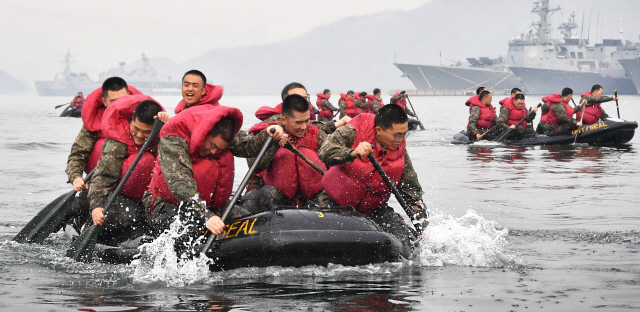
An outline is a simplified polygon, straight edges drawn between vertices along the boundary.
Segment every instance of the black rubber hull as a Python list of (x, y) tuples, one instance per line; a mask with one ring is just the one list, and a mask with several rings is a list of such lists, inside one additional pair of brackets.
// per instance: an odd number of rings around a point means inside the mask
[[(410, 249), (393, 236), (378, 229), (376, 225), (359, 213), (349, 209), (300, 210), (289, 207), (274, 210), (235, 220), (228, 223), (223, 234), (219, 234), (205, 254), (214, 261), (210, 266), (211, 271), (228, 270), (244, 267), (260, 267), (275, 266), (298, 267), (312, 265), (326, 266), (330, 263), (350, 266), (384, 262), (391, 262), (410, 257)], [(117, 264), (130, 263), (139, 253), (137, 247), (151, 240), (149, 237), (140, 237), (135, 240), (126, 242), (117, 247), (97, 244), (95, 250), (98, 261)], [(73, 228), (65, 230), (73, 236)]]
[(59, 117), (81, 117), (81, 109), (73, 109), (69, 107), (66, 107), (60, 115)]
[[(634, 136), (638, 123), (634, 121), (625, 121), (614, 119), (609, 119), (593, 125), (584, 126), (574, 132), (570, 135), (560, 135), (554, 136), (538, 135), (534, 137), (515, 140), (505, 140), (502, 144), (509, 145), (516, 145), (520, 146), (535, 145), (563, 145), (577, 143), (585, 143), (591, 145), (616, 145), (628, 143)], [(454, 144), (467, 144), (471, 143), (465, 134), (461, 133), (454, 135), (452, 142)]]

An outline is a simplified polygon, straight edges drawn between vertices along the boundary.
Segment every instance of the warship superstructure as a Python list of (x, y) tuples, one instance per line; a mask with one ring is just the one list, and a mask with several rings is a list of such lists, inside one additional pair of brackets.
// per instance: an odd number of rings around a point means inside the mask
[(571, 87), (576, 93), (590, 90), (592, 85), (600, 84), (607, 90), (617, 90), (621, 94), (637, 94), (638, 92), (632, 80), (627, 75), (617, 59), (628, 58), (615, 51), (623, 46), (621, 40), (607, 39), (598, 44), (590, 45), (589, 39), (575, 38), (572, 30), (578, 27), (575, 22), (575, 14), (571, 14), (570, 19), (559, 26), (563, 39), (554, 39), (551, 34), (550, 16), (561, 8), (549, 8), (549, 0), (534, 2), (533, 12), (540, 16), (539, 22), (532, 23), (532, 29), (510, 40), (506, 56), (490, 59), (486, 57), (477, 58), (467, 58), (466, 62), (458, 62), (451, 66), (425, 65), (393, 63), (403, 72), (403, 77), (408, 77), (416, 87), (415, 95), (457, 95), (474, 93), (477, 87), (483, 86), (496, 93), (504, 93), (514, 87), (518, 87), (528, 94), (547, 94), (558, 93), (565, 87)]
[(38, 95), (43, 96), (73, 96), (82, 91), (86, 96), (100, 85), (91, 79), (86, 73), (75, 73), (71, 71), (71, 62), (72, 56), (69, 51), (65, 54), (63, 62), (65, 66), (63, 73), (56, 73), (53, 81), (35, 81), (35, 84)]

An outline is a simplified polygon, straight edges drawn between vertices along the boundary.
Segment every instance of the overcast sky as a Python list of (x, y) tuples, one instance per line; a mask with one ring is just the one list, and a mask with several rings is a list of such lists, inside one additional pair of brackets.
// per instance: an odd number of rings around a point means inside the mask
[[(0, 0), (0, 68), (18, 77), (25, 77), (19, 72), (21, 63), (37, 61), (55, 54), (62, 55), (69, 48), (76, 60), (74, 71), (82, 71), (85, 62), (101, 63), (100, 66), (116, 67), (118, 61), (132, 62), (140, 58), (141, 52), (146, 52), (149, 57), (168, 57), (179, 63), (215, 48), (226, 48), (274, 42), (298, 36), (313, 28), (349, 16), (369, 14), (386, 10), (411, 10), (430, 0), (324, 0), (320, 1), (276, 0), (195, 1), (127, 0), (94, 1), (78, 0), (52, 1), (24, 1)], [(58, 72), (63, 65), (57, 64)]]

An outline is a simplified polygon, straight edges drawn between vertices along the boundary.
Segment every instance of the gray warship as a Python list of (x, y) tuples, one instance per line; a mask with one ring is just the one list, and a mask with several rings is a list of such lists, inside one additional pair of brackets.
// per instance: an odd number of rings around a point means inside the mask
[(176, 95), (180, 93), (180, 86), (181, 84), (179, 80), (173, 81), (171, 77), (159, 78), (156, 71), (151, 65), (145, 54), (142, 54), (142, 66), (135, 67), (134, 69), (129, 71), (125, 69), (126, 62), (120, 62), (119, 67), (109, 69), (99, 74), (99, 78), (98, 82), (94, 81), (85, 73), (73, 73), (71, 70), (71, 55), (68, 51), (64, 58), (65, 68), (63, 72), (56, 74), (53, 81), (35, 81), (37, 91), (39, 96), (75, 96), (78, 92), (82, 92), (86, 95), (100, 87), (103, 81), (110, 77), (117, 76), (123, 78), (129, 84), (134, 86), (144, 94), (153, 95)]
[(540, 16), (538, 23), (532, 23), (533, 30), (515, 37), (508, 42), (508, 50), (505, 58), (490, 59), (486, 57), (468, 58), (466, 62), (458, 62), (451, 66), (441, 66), (393, 63), (403, 73), (403, 77), (408, 77), (416, 87), (415, 95), (459, 95), (473, 93), (477, 87), (484, 86), (496, 93), (504, 93), (514, 87), (519, 87), (528, 94), (547, 94), (558, 93), (565, 87), (570, 87), (577, 92), (589, 91), (593, 84), (601, 84), (607, 91), (617, 89), (620, 94), (637, 94), (638, 92), (632, 80), (628, 78), (618, 60), (624, 58), (615, 52), (622, 46), (621, 40), (605, 39), (600, 44), (590, 45), (588, 39), (574, 38), (572, 30), (578, 27), (573, 13), (569, 20), (561, 24), (559, 28), (564, 38), (555, 40), (551, 35), (550, 16), (561, 8), (549, 8), (549, 0), (534, 2), (533, 12)]
[(35, 81), (35, 85), (39, 96), (73, 96), (82, 91), (86, 96), (87, 95), (98, 87), (99, 87), (99, 84), (91, 79), (86, 73), (73, 73), (71, 70), (71, 62), (72, 56), (69, 51), (65, 55), (63, 61), (65, 67), (63, 72), (55, 74), (53, 81)]
[(180, 93), (181, 82), (178, 80), (175, 81), (170, 77), (159, 78), (157, 72), (151, 65), (144, 52), (141, 59), (142, 61), (142, 66), (135, 67), (132, 71), (126, 71), (126, 62), (120, 62), (119, 67), (110, 69), (99, 74), (99, 81), (103, 81), (110, 77), (114, 77), (115, 76), (123, 78), (128, 84), (132, 85), (145, 94), (152, 95), (175, 95)]
[(559, 6), (555, 8), (549, 8), (549, 0), (544, 0), (535, 3), (532, 12), (540, 16), (539, 22), (533, 25), (537, 32), (530, 31), (510, 41), (508, 58), (509, 68), (523, 83), (528, 93), (543, 95), (557, 93), (565, 87), (569, 87), (579, 93), (589, 91), (594, 84), (600, 84), (608, 92), (615, 90), (620, 94), (637, 94), (638, 92), (632, 80), (626, 76), (624, 68), (618, 62), (620, 55), (617, 51), (622, 45), (622, 41), (618, 39), (603, 39), (602, 43), (590, 44), (589, 39), (573, 37), (573, 29), (578, 28), (575, 22), (575, 14), (570, 14), (570, 19), (559, 26), (564, 38), (560, 39), (554, 39), (551, 34), (551, 26), (549, 19), (553, 13), (561, 10)]

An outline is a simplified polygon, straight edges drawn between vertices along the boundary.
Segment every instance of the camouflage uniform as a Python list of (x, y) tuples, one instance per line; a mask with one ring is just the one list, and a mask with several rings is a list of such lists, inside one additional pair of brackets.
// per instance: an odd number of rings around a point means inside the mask
[[(254, 206), (250, 201), (247, 205), (242, 204), (245, 208), (250, 209), (252, 213), (256, 213), (269, 210), (274, 205), (314, 206), (317, 202), (316, 197), (309, 199), (305, 199), (298, 195), (292, 200), (288, 200), (275, 186), (267, 185), (263, 185), (257, 192), (257, 194), (247, 194), (249, 200), (252, 200), (255, 195), (255, 202)], [(273, 158), (280, 148), (285, 148), (278, 145), (271, 147), (261, 160), (256, 169), (256, 172), (260, 172), (267, 169), (272, 162)], [(318, 132), (317, 146), (320, 147), (327, 140), (327, 134), (321, 131)], [(289, 133), (290, 140), (296, 140), (296, 138)], [(283, 128), (284, 130), (284, 124), (279, 124)]]
[(578, 129), (577, 123), (578, 121), (572, 118), (567, 117), (566, 114), (564, 103), (553, 103), (550, 108), (555, 114), (558, 120), (559, 124), (555, 125), (549, 123), (545, 123), (541, 122), (539, 126), (544, 134), (548, 136), (571, 134), (571, 131)]
[(340, 101), (338, 103), (340, 115), (340, 119), (347, 115), (346, 113), (346, 109), (347, 105), (345, 100), (340, 99)]
[(83, 125), (71, 148), (71, 152), (68, 157), (67, 166), (65, 171), (68, 176), (68, 183), (72, 183), (78, 176), (82, 179), (87, 160), (97, 141), (97, 133), (87, 130), (85, 126)]
[[(395, 96), (391, 97), (390, 102), (390, 104), (396, 104), (397, 101), (401, 99), (402, 96), (400, 95)], [(416, 115), (410, 110), (408, 105), (405, 106), (405, 111), (407, 114), (408, 115), (412, 117), (416, 117)]]
[[(333, 112), (339, 111), (339, 109), (333, 106), (327, 99), (323, 99), (320, 105), (326, 110)], [(326, 121), (330, 120), (323, 117), (318, 119), (320, 121)]]
[[(330, 136), (329, 136), (318, 152), (318, 156), (326, 165), (331, 166), (339, 165), (346, 162), (351, 163), (356, 159), (350, 154), (357, 135), (354, 125), (350, 124), (339, 128)], [(407, 204), (411, 206), (418, 204), (414, 216), (418, 220), (426, 218), (427, 214), (426, 208), (421, 204), (423, 192), (417, 176), (406, 149), (404, 153), (405, 161), (405, 166), (399, 183), (397, 189)], [(393, 209), (384, 204), (384, 205), (370, 212), (363, 213), (377, 224), (383, 230), (394, 235), (405, 242), (410, 237), (408, 229), (401, 216), (396, 213)], [(317, 198), (318, 205), (323, 206), (335, 204), (326, 191), (322, 191)], [(384, 151), (384, 146), (380, 145)]]
[[(477, 121), (480, 119), (481, 111), (480, 107), (474, 105), (470, 110), (469, 123), (467, 129), (467, 134), (470, 141), (476, 141), (477, 139), (476, 134), (481, 134), (488, 133), (482, 137), (487, 140), (493, 140), (499, 134), (501, 129), (477, 129)], [(494, 119), (493, 124), (494, 126), (496, 123), (496, 119)], [(491, 132), (488, 131), (491, 130)]]
[[(615, 99), (613, 97), (605, 96), (597, 97), (589, 95), (588, 95), (581, 98), (580, 103), (584, 101), (585, 99), (587, 102), (586, 106), (591, 106), (598, 103), (602, 103), (612, 101)], [(602, 109), (602, 114), (600, 118), (600, 119), (604, 120), (611, 117)]]
[[(544, 130), (547, 126), (547, 124), (541, 120), (536, 128), (536, 133), (540, 134), (544, 134), (545, 132), (545, 130)], [(549, 106), (546, 102), (540, 107), (541, 115), (542, 116), (546, 115), (549, 111)]]
[[(537, 132), (528, 126), (532, 123), (537, 114), (530, 109), (527, 116), (524, 120), (528, 123), (526, 127), (519, 125), (517, 125), (515, 130), (510, 131), (510, 132), (505, 139), (518, 139), (524, 137), (534, 136)], [(503, 106), (500, 110), (499, 116), (497, 120), (497, 125), (499, 125), (502, 129), (504, 131), (508, 130), (510, 126), (506, 123), (509, 119), (510, 115), (510, 110), (506, 107)]]
[[(197, 212), (191, 216), (197, 220), (206, 219), (214, 214), (214, 208), (205, 207), (202, 203), (194, 199), (197, 194), (197, 186), (192, 174), (192, 165), (189, 152), (189, 147), (185, 139), (178, 136), (167, 136), (160, 139), (158, 150), (158, 158), (163, 174), (172, 193), (179, 202), (183, 202), (188, 209), (179, 210), (184, 213), (192, 210)], [(148, 190), (143, 197), (143, 201), (147, 215), (151, 215), (154, 232), (158, 234), (168, 228), (178, 213), (178, 205), (169, 202), (157, 195), (154, 202), (152, 195)], [(264, 131), (254, 137), (241, 130), (229, 145), (229, 151), (235, 156), (244, 158), (257, 156), (269, 135)], [(229, 216), (239, 216), (247, 213), (236, 205)], [(274, 154), (278, 149), (270, 148), (265, 156), (270, 153)], [(216, 208), (215, 213), (221, 213)], [(277, 146), (278, 142), (271, 143)], [(187, 221), (180, 216), (183, 221)], [(151, 206), (153, 200), (153, 208)], [(200, 224), (199, 220), (196, 224)]]
[(371, 101), (371, 107), (373, 111), (373, 113), (378, 114), (378, 112), (380, 108), (383, 104), (381, 98), (380, 100), (376, 99), (376, 100)]

